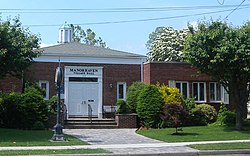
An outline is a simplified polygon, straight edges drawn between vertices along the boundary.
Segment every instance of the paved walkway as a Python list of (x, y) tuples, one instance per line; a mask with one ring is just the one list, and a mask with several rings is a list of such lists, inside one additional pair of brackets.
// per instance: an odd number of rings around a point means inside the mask
[(145, 137), (137, 134), (135, 132), (136, 129), (67, 129), (63, 131), (65, 134), (69, 134), (77, 137), (82, 140), (87, 142), (90, 144), (95, 145), (95, 147), (99, 147), (113, 152), (115, 154), (145, 154), (145, 153), (149, 154), (170, 153), (183, 152), (188, 153), (193, 152), (197, 152), (197, 150), (181, 145), (177, 145), (172, 146), (171, 144), (167, 144), (163, 142)]
[[(113, 152), (115, 154), (161, 154), (166, 153), (164, 154), (173, 153), (183, 155), (184, 153), (187, 155), (197, 155), (199, 151), (191, 148), (187, 147), (187, 145), (196, 144), (219, 143), (227, 143), (236, 142), (236, 141), (217, 141), (195, 142), (189, 142), (171, 143), (167, 143), (142, 136), (135, 133), (136, 129), (65, 129), (63, 133), (69, 134), (75, 136), (84, 141), (88, 142), (92, 147), (96, 147), (106, 149)], [(237, 140), (237, 142), (246, 142), (250, 142), (250, 140)]]
[(204, 152), (187, 147), (187, 145), (196, 144), (219, 143), (242, 142), (250, 142), (250, 140), (245, 140), (223, 141), (217, 141), (195, 142), (167, 143), (147, 138), (143, 136), (139, 135), (135, 133), (135, 129), (64, 129), (64, 133), (75, 136), (84, 141), (88, 142), (90, 145), (61, 146), (45, 146), (23, 147), (0, 147), (0, 150), (27, 150), (44, 149), (42, 150), (51, 149), (77, 149), (88, 148), (93, 149), (100, 148), (108, 150), (114, 152), (111, 154), (104, 154), (107, 155), (166, 155), (208, 155), (219, 154), (224, 155), (241, 154), (239, 155), (246, 154), (250, 154), (250, 150), (237, 151), (228, 151)]

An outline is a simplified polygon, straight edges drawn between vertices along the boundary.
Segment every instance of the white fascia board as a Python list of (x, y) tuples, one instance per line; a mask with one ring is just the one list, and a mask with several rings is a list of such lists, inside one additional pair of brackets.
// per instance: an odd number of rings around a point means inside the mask
[(65, 56), (59, 56), (53, 55), (55, 56), (49, 55), (42, 55), (39, 57), (34, 59), (35, 62), (58, 62), (60, 58), (60, 62), (69, 63), (83, 63), (100, 64), (140, 64), (146, 61), (146, 57), (123, 57), (119, 58), (111, 57), (83, 57)]

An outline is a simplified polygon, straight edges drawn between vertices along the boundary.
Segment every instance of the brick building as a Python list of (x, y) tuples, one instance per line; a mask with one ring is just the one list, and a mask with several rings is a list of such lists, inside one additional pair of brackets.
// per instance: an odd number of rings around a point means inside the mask
[[(224, 88), (216, 82), (212, 81), (207, 75), (198, 74), (196, 69), (192, 68), (190, 64), (185, 63), (167, 62), (154, 62), (146, 63), (146, 56), (104, 48), (71, 42), (71, 28), (65, 25), (59, 29), (59, 44), (49, 47), (41, 48), (42, 52), (41, 56), (34, 59), (34, 62), (31, 66), (25, 73), (25, 79), (29, 81), (37, 82), (40, 86), (46, 90), (46, 94), (45, 99), (48, 99), (54, 95), (56, 95), (54, 78), (56, 69), (60, 59), (60, 64), (63, 70), (64, 77), (61, 94), (67, 109), (67, 117), (74, 116), (87, 116), (90, 106), (92, 109), (92, 115), (99, 118), (103, 118), (103, 111), (114, 106), (117, 100), (126, 98), (126, 90), (129, 85), (136, 81), (142, 81), (146, 83), (155, 84), (156, 82), (167, 84), (172, 87), (177, 87), (184, 96), (189, 97), (195, 97), (196, 103), (209, 103), (218, 106), (220, 102), (229, 103), (229, 98)], [(12, 90), (21, 91), (22, 87), (22, 80), (11, 78), (0, 81), (0, 90), (6, 92)]]
[(193, 68), (190, 64), (181, 62), (152, 62), (144, 64), (144, 83), (155, 84), (158, 82), (161, 84), (165, 84), (171, 87), (177, 87), (180, 91), (185, 97), (194, 97), (196, 103), (208, 103), (214, 106), (218, 109), (220, 105), (218, 105), (222, 102), (229, 105), (229, 96), (224, 87), (215, 81), (212, 80), (209, 76), (204, 74), (200, 74), (197, 69)]

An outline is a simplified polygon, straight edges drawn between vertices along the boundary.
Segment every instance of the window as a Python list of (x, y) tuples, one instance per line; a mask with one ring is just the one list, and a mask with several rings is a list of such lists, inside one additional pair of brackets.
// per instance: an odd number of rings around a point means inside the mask
[(46, 93), (44, 97), (45, 100), (49, 100), (49, 81), (39, 81), (39, 84), (40, 88), (44, 89)]
[(222, 93), (221, 86), (219, 83), (218, 83), (213, 82), (209, 83), (209, 97), (211, 102), (221, 102), (222, 99), (221, 94)]
[(222, 89), (222, 93), (223, 97), (222, 97), (224, 104), (229, 104), (229, 95), (225, 88), (223, 86)]
[(227, 92), (224, 87), (220, 84), (216, 82), (210, 82), (209, 85), (209, 94), (210, 102), (225, 102), (223, 103), (228, 104), (229, 102), (229, 96)]
[(189, 89), (188, 82), (184, 81), (176, 81), (176, 85), (175, 83), (176, 88), (178, 88), (181, 94), (185, 97), (189, 97)]
[(206, 86), (205, 82), (193, 82), (192, 85), (192, 93), (194, 94), (192, 94), (195, 99), (196, 102), (206, 102)]
[(118, 101), (119, 99), (124, 100), (126, 99), (126, 83), (124, 82), (118, 82), (117, 85), (117, 97)]

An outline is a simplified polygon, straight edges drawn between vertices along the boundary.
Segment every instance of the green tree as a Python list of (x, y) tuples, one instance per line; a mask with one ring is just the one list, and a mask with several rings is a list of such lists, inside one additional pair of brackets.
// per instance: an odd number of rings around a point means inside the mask
[(17, 77), (22, 75), (22, 71), (28, 67), (32, 62), (34, 58), (39, 56), (40, 52), (40, 51), (34, 49), (39, 47), (39, 43), (40, 39), (39, 37), (31, 33), (28, 29), (24, 29), (21, 25), (19, 18), (12, 19), (14, 20), (9, 19), (6, 21), (2, 21), (0, 18), (0, 72), (0, 79), (8, 75), (16, 76)]
[(171, 27), (157, 27), (154, 32), (152, 32), (149, 36), (149, 40), (148, 40), (146, 45), (148, 50), (147, 57), (148, 55), (148, 60), (153, 61), (181, 61), (183, 52), (184, 44), (186, 38), (190, 30), (186, 29), (180, 30), (178, 31)]
[(147, 86), (147, 84), (140, 82), (132, 82), (134, 83), (130, 86), (128, 88), (126, 99), (127, 106), (130, 113), (136, 113), (136, 112), (138, 97), (142, 89), (146, 86)]
[(249, 22), (244, 25), (240, 27), (234, 27), (222, 22), (218, 21), (213, 21), (209, 22), (200, 22), (198, 25), (198, 30), (189, 37), (188, 38), (185, 45), (185, 57), (194, 67), (198, 68), (201, 72), (209, 75), (215, 80), (221, 83), (230, 94), (230, 103), (235, 105), (236, 109), (236, 129), (241, 129), (244, 117), (244, 112), (247, 108), (247, 104), (250, 91), (250, 26)]
[(136, 110), (139, 118), (140, 118), (143, 125), (144, 126), (147, 128), (151, 128), (158, 127), (161, 120), (160, 117), (161, 110), (163, 106), (164, 102), (163, 98), (162, 98), (161, 94), (158, 89), (155, 85), (146, 85), (142, 90), (140, 93), (138, 98)]
[(105, 48), (106, 46), (106, 42), (103, 41), (101, 37), (96, 38), (96, 34), (91, 29), (87, 29), (86, 32), (83, 30), (81, 26), (77, 25), (74, 25), (72, 24), (70, 25), (73, 31), (72, 38), (73, 41), (75, 42), (79, 42), (89, 45), (99, 46)]

